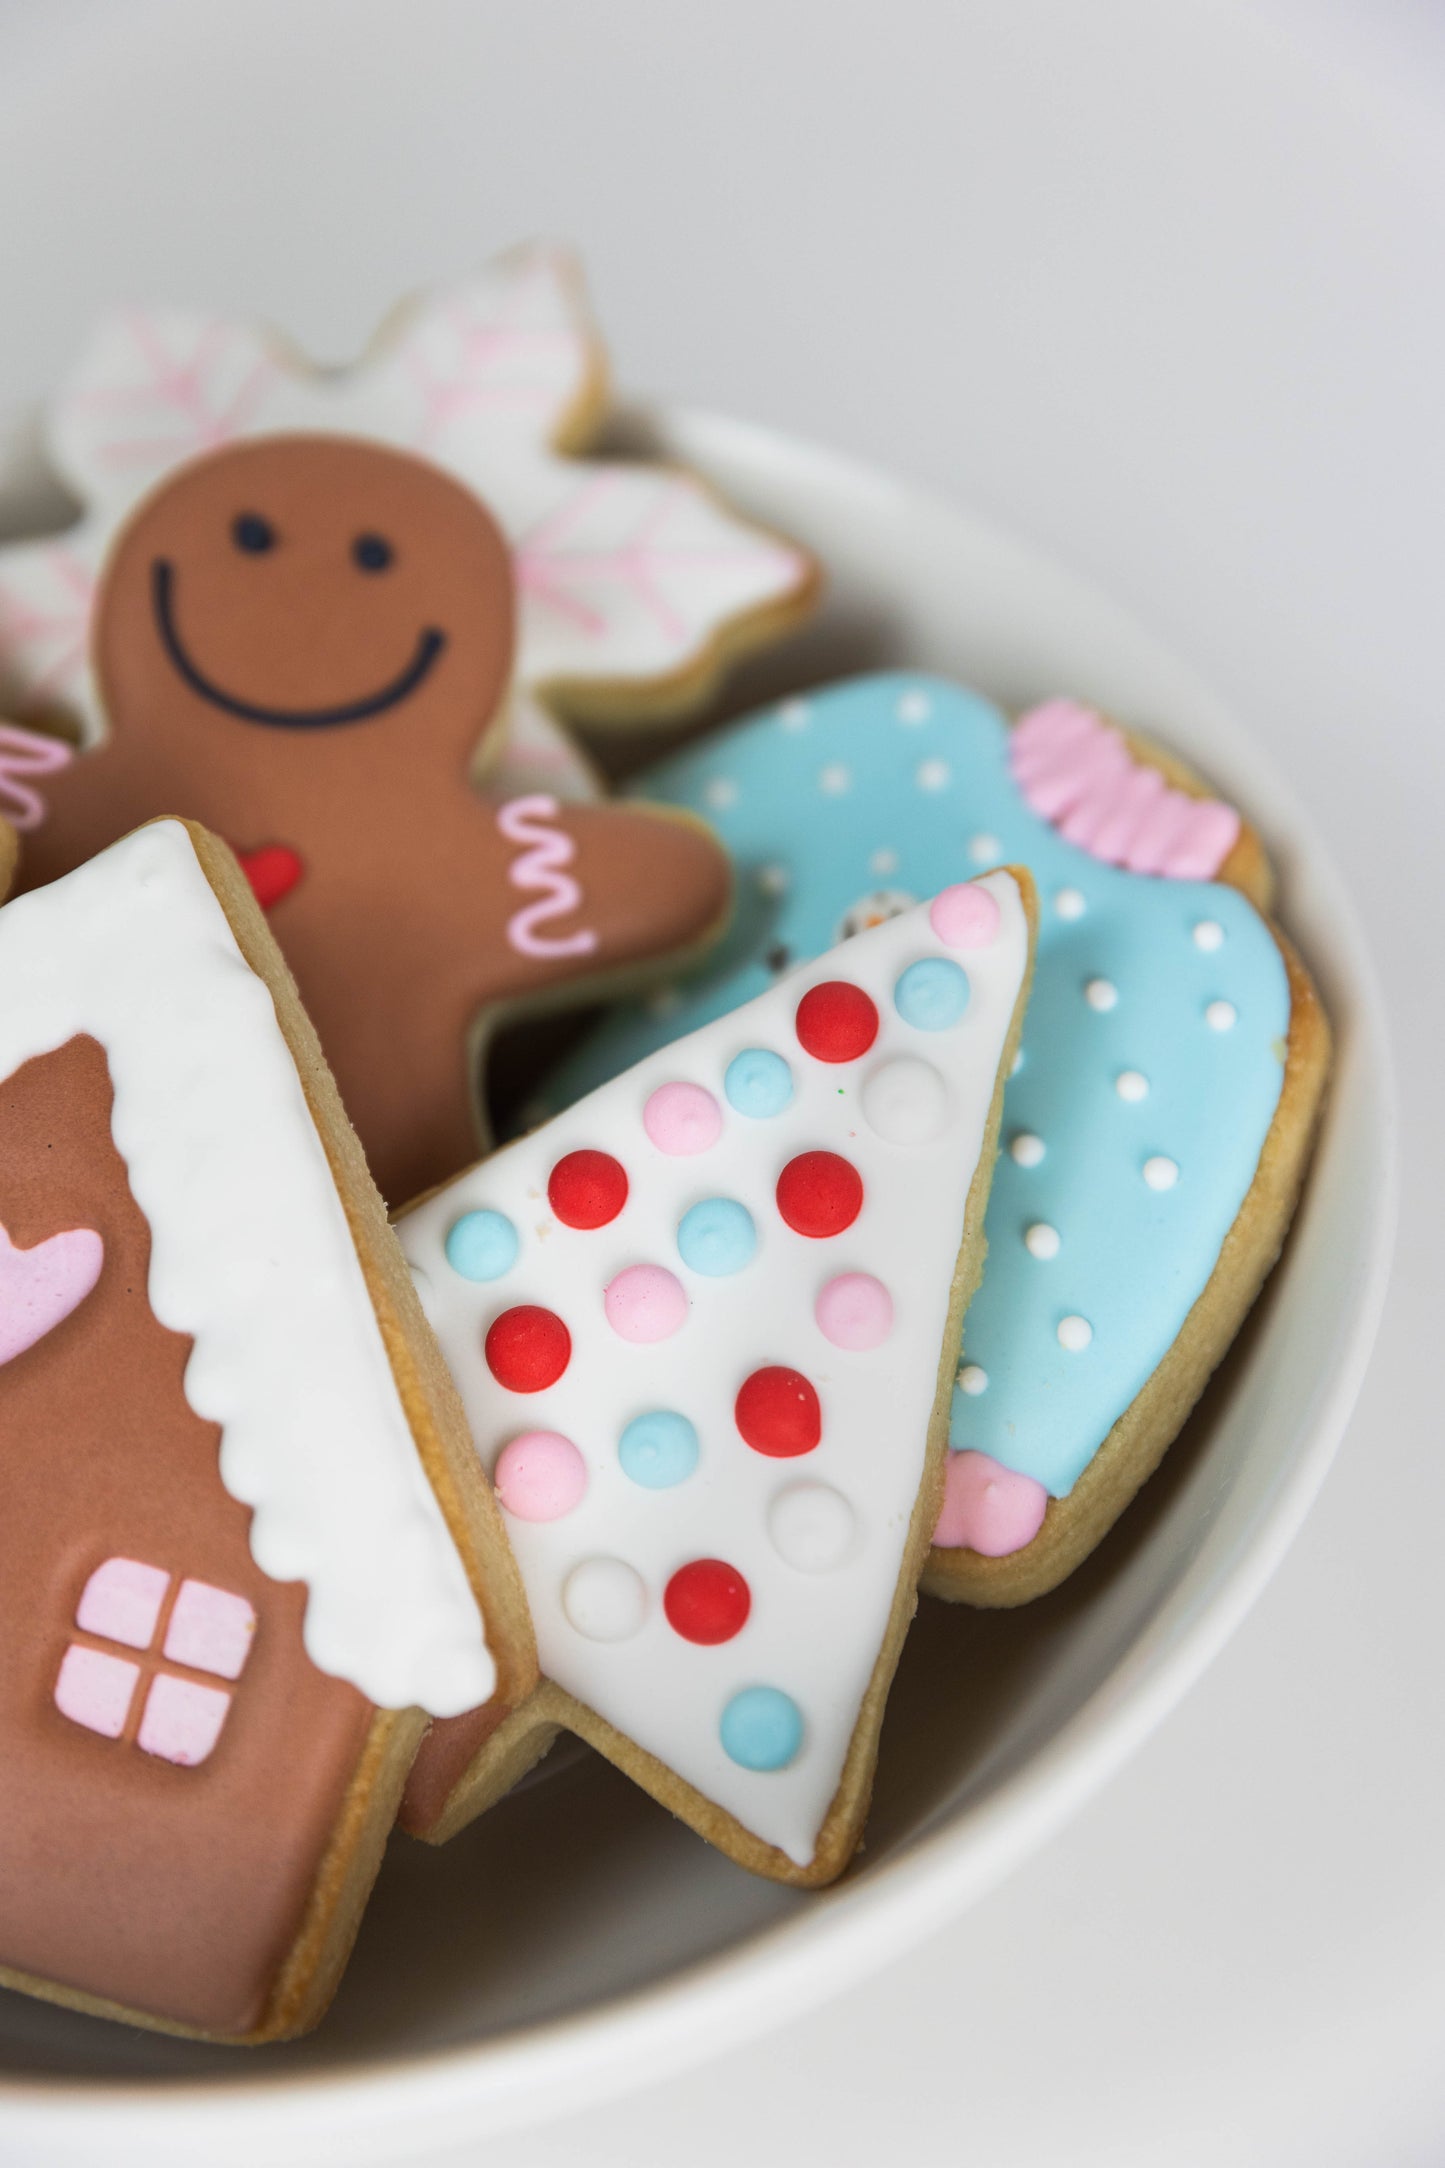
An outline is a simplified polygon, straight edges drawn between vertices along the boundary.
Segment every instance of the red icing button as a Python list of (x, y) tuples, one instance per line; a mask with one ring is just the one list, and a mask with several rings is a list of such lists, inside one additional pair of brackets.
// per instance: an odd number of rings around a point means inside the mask
[(735, 1423), (746, 1445), (770, 1458), (794, 1458), (814, 1449), (820, 1443), (822, 1428), (821, 1407), (815, 1387), (799, 1372), (787, 1366), (766, 1366), (747, 1377), (735, 1401)]
[(743, 1576), (725, 1561), (700, 1558), (680, 1568), (667, 1583), (663, 1600), (665, 1615), (678, 1635), (695, 1644), (716, 1645), (733, 1638), (746, 1622), (751, 1606), (750, 1590)]
[(830, 1063), (846, 1063), (861, 1057), (873, 1044), (879, 1031), (879, 1015), (875, 1003), (860, 987), (846, 981), (828, 981), (811, 988), (798, 1004), (795, 1020), (796, 1035), (804, 1050), (818, 1060)]
[(304, 870), (303, 862), (298, 853), (286, 845), (269, 844), (250, 851), (238, 851), (239, 862), (262, 909), (268, 910), (283, 899), (301, 880)]
[(581, 1230), (596, 1229), (614, 1220), (624, 1207), (629, 1191), (628, 1177), (621, 1163), (610, 1154), (585, 1148), (565, 1155), (554, 1167), (548, 1181), (548, 1200), (555, 1215), (565, 1226)]
[(521, 1393), (539, 1392), (557, 1381), (566, 1369), (571, 1353), (571, 1339), (567, 1327), (554, 1313), (537, 1305), (521, 1305), (503, 1312), (489, 1328), (483, 1346), (491, 1373), (504, 1388)]
[(864, 1191), (861, 1177), (850, 1163), (834, 1153), (819, 1150), (801, 1154), (785, 1165), (776, 1186), (776, 1199), (780, 1215), (791, 1229), (814, 1240), (835, 1236), (853, 1224), (862, 1208)]

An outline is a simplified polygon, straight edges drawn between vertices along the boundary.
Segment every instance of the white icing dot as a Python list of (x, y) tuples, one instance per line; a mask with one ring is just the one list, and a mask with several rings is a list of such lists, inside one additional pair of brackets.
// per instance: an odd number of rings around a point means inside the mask
[(896, 850), (889, 848), (880, 848), (872, 853), (869, 862), (870, 872), (877, 876), (890, 876), (898, 870), (899, 858)]
[(981, 866), (992, 866), (1000, 860), (1001, 846), (997, 837), (988, 833), (978, 833), (970, 839), (967, 846), (968, 854), (971, 861)]
[(818, 780), (819, 789), (826, 795), (840, 795), (847, 792), (851, 784), (851, 774), (848, 768), (841, 763), (827, 764), (819, 773)]
[(941, 1132), (947, 1119), (948, 1097), (942, 1076), (928, 1061), (905, 1055), (884, 1063), (866, 1080), (861, 1093), (862, 1112), (872, 1129), (887, 1142), (903, 1145), (918, 1145), (934, 1140)]
[(681, 998), (680, 990), (674, 986), (664, 986), (653, 991), (647, 998), (645, 1004), (648, 1013), (655, 1017), (665, 1017), (676, 1011), (680, 1004)]
[(578, 1564), (567, 1577), (562, 1594), (563, 1611), (574, 1630), (588, 1640), (609, 1643), (630, 1639), (643, 1627), (647, 1609), (646, 1589), (638, 1573), (622, 1559), (595, 1556)]
[(1142, 1171), (1145, 1182), (1153, 1190), (1162, 1192), (1171, 1189), (1178, 1181), (1179, 1171), (1177, 1163), (1166, 1155), (1154, 1155), (1144, 1162)]
[(856, 1538), (856, 1519), (852, 1506), (838, 1491), (823, 1483), (801, 1482), (787, 1486), (773, 1500), (767, 1516), (768, 1533), (776, 1551), (785, 1563), (804, 1573), (825, 1573), (841, 1565), (852, 1551)]
[(1193, 931), (1193, 939), (1196, 946), (1202, 951), (1213, 952), (1220, 948), (1224, 939), (1224, 930), (1218, 922), (1211, 920), (1204, 920), (1195, 924)]
[(717, 777), (708, 782), (704, 791), (705, 803), (714, 810), (725, 810), (736, 804), (739, 794), (737, 785), (731, 778)]
[(805, 699), (793, 698), (783, 702), (778, 712), (778, 723), (784, 731), (796, 732), (806, 728), (810, 715), (810, 705)]
[(1045, 1156), (1045, 1146), (1042, 1139), (1033, 1133), (1021, 1132), (1012, 1139), (1009, 1149), (1014, 1160), (1020, 1167), (1033, 1168), (1040, 1164)]
[(1041, 1261), (1050, 1261), (1058, 1255), (1060, 1244), (1059, 1234), (1051, 1224), (1041, 1222), (1032, 1224), (1026, 1231), (1024, 1239), (1026, 1246), (1033, 1257)]
[(1009, 1072), (1011, 1077), (1017, 1075), (1024, 1065), (1025, 1054), (1021, 1044), (1016, 1050)]
[(1081, 891), (1072, 887), (1065, 887), (1057, 891), (1054, 898), (1054, 905), (1057, 915), (1064, 920), (1075, 920), (1083, 916), (1087, 907), (1085, 897)]
[(758, 875), (758, 885), (761, 892), (769, 897), (778, 897), (787, 893), (790, 883), (790, 877), (787, 869), (781, 865), (773, 864), (761, 868)]
[(1119, 1097), (1128, 1103), (1138, 1103), (1147, 1096), (1149, 1089), (1148, 1079), (1143, 1073), (1136, 1070), (1125, 1070), (1117, 1075), (1115, 1088)]
[(1223, 1032), (1231, 1029), (1237, 1021), (1237, 1012), (1233, 1004), (1220, 998), (1209, 1003), (1205, 1010), (1205, 1020), (1211, 1029), (1218, 1032)]
[(1100, 1013), (1107, 1013), (1116, 1006), (1118, 999), (1117, 989), (1112, 982), (1102, 978), (1096, 978), (1089, 981), (1084, 989), (1086, 1000), (1091, 1008)]
[(920, 763), (916, 771), (915, 779), (919, 788), (928, 792), (937, 792), (947, 788), (951, 779), (951, 772), (948, 763), (938, 758), (930, 758)]
[(931, 701), (926, 693), (918, 689), (913, 689), (900, 696), (896, 711), (899, 722), (910, 725), (915, 725), (926, 721), (931, 713)]
[(958, 1374), (957, 1382), (961, 1390), (966, 1394), (973, 1397), (980, 1395), (988, 1388), (988, 1377), (986, 1371), (978, 1364), (965, 1364)]
[(1071, 1352), (1079, 1352), (1088, 1347), (1092, 1340), (1093, 1330), (1088, 1320), (1078, 1315), (1068, 1315), (1061, 1319), (1057, 1328), (1057, 1337), (1062, 1347)]

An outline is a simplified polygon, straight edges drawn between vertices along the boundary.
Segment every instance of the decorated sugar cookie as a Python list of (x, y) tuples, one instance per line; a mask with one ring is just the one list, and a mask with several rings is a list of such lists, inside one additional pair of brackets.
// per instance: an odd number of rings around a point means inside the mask
[(494, 1713), (433, 1729), (419, 1760), (403, 1818), (424, 1833), (445, 1837), (500, 1794), (564, 1726), (589, 1739), (692, 1825), (754, 1870), (805, 1885), (840, 1873), (860, 1838), (884, 1706), (936, 1513), (959, 1320), (976, 1278), (1004, 1073), (1012, 1057), (1031, 965), (1033, 893), (1027, 874), (1001, 870), (891, 920), (616, 1079), (526, 1140), (504, 1149), (403, 1216), (398, 1229), (503, 1508), (529, 1597), (546, 1684), (497, 1727)]
[(140, 830), (63, 880), (0, 910), (0, 1615), (0, 1983), (105, 2016), (219, 2039), (278, 2039), (315, 2023), (335, 1987), (427, 1716), (446, 1717), (496, 1693), (511, 1702), (536, 1674), (525, 1603), (453, 1393), (295, 993), (232, 861), (200, 830), (170, 820)]
[(549, 1103), (561, 1106), (682, 1033), (726, 1014), (788, 968), (968, 872), (1004, 859), (1029, 865), (1041, 892), (1038, 967), (1019, 1068), (1008, 1085), (983, 1284), (970, 1309), (953, 1401), (947, 1495), (926, 1586), (979, 1603), (1017, 1603), (1054, 1585), (1093, 1548), (1172, 1440), (1275, 1258), (1302, 1176), (1328, 1058), (1328, 1030), (1300, 960), (1266, 919), (1270, 873), (1253, 832), (1183, 772), (1075, 702), (1051, 701), (1010, 730), (990, 703), (938, 679), (892, 673), (838, 685), (745, 722), (644, 773), (634, 787), (659, 801), (706, 812), (735, 856), (740, 899), (732, 932), (698, 978), (616, 1012), (551, 1084)]
[(235, 848), (295, 974), (379, 1186), (398, 1202), (466, 1164), (478, 1145), (476, 1038), (501, 1014), (647, 975), (669, 957), (689, 957), (721, 926), (730, 896), (727, 861), (694, 817), (636, 807), (564, 806), (544, 791), (509, 795), (476, 789), (469, 771), (482, 730), (503, 699), (512, 663), (514, 561), (490, 512), (450, 474), (382, 445), (338, 436), (255, 436), (178, 469), (133, 515), (111, 548), (92, 626), (95, 683), (111, 727), (103, 744), (46, 773), (50, 742), (30, 734), (19, 765), (10, 732), (10, 813), (26, 821), (20, 879), (30, 887), (63, 874), (139, 823), (178, 808), (206, 822)]
[[(92, 742), (120, 721), (92, 666), (92, 628), (114, 538), (143, 499), (194, 462), (239, 440), (324, 434), (368, 440), (445, 475), (485, 508), (509, 545), (517, 600), (516, 672), (500, 788), (590, 796), (590, 773), (554, 720), (555, 714), (625, 727), (681, 712), (707, 692), (728, 657), (782, 630), (810, 607), (817, 573), (806, 553), (740, 520), (692, 475), (624, 460), (577, 458), (606, 412), (606, 358), (571, 258), (543, 245), (506, 255), (476, 275), (420, 296), (395, 313), (361, 361), (346, 370), (317, 369), (268, 328), (178, 308), (122, 310), (101, 321), (46, 419), (53, 464), (84, 508), (80, 522), (60, 537), (0, 550), (0, 712)], [(394, 537), (365, 514), (352, 539), (390, 541), (401, 574), (418, 537)], [(430, 611), (419, 622), (458, 640), (461, 626)], [(499, 713), (474, 714), (470, 757)], [(265, 503), (236, 501), (235, 514), (275, 522)], [(474, 605), (484, 619), (493, 603), (484, 583)], [(372, 604), (387, 583), (373, 562)], [(17, 773), (0, 743), (0, 775)], [(360, 673), (331, 696), (341, 703)], [(292, 540), (277, 526), (278, 553)]]

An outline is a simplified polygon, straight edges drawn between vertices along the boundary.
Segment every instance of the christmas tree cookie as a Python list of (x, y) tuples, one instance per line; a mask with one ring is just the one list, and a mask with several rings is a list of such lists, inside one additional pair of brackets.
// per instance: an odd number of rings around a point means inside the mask
[(862, 1832), (883, 1709), (938, 1507), (958, 1326), (982, 1265), (982, 1226), (1002, 1098), (1031, 972), (1034, 899), (1028, 874), (1003, 868), (891, 920), (633, 1069), (404, 1214), (398, 1229), (502, 1505), (533, 1612), (545, 1685), (495, 1729), (494, 1713), (433, 1727), (408, 1793), (407, 1824), (441, 1838), (482, 1810), (566, 1727), (588, 1739), (710, 1839), (752, 1869), (801, 1885), (826, 1883), (848, 1863)]

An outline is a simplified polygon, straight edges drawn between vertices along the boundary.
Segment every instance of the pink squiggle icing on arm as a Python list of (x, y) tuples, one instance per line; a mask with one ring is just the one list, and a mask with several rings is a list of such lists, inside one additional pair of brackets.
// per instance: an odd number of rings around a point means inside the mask
[(507, 922), (506, 938), (516, 952), (530, 957), (545, 959), (591, 954), (598, 946), (598, 934), (588, 927), (565, 936), (549, 935), (538, 930), (545, 922), (580, 909), (584, 899), (578, 881), (563, 870), (575, 857), (575, 846), (571, 838), (550, 825), (560, 812), (557, 800), (542, 793), (511, 800), (497, 809), (497, 827), (508, 842), (524, 847), (524, 855), (512, 861), (508, 878), (520, 889), (541, 891), (538, 900), (516, 911)]
[(1029, 711), (1016, 725), (1010, 743), (1010, 767), (1026, 803), (1069, 841), (1103, 861), (1134, 872), (1184, 880), (1213, 879), (1236, 842), (1241, 824), (1237, 811), (1217, 800), (1199, 800), (1168, 784), (1159, 772), (1133, 756), (1122, 733), (1080, 703), (1058, 698)]
[(16, 829), (26, 833), (42, 825), (49, 810), (40, 792), (33, 788), (27, 778), (52, 774), (68, 765), (74, 757), (72, 749), (62, 741), (6, 724), (0, 724), (0, 812)]

